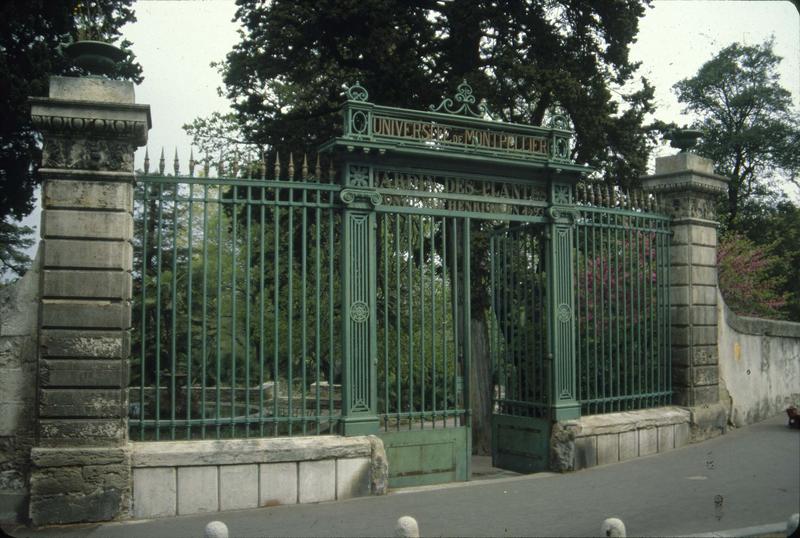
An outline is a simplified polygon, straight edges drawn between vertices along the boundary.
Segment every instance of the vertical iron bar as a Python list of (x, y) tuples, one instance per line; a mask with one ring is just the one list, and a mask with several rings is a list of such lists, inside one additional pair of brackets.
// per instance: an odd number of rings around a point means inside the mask
[(193, 303), (192, 290), (192, 270), (193, 248), (193, 200), (194, 184), (189, 179), (189, 212), (187, 232), (188, 237), (187, 242), (188, 253), (187, 260), (188, 270), (187, 281), (187, 363), (186, 392), (187, 428), (186, 426), (187, 439), (191, 439), (192, 432), (191, 427), (192, 405), (191, 406), (192, 380), (192, 329), (193, 325), (192, 318), (192, 307)]
[(206, 392), (207, 372), (208, 350), (207, 314), (208, 298), (208, 271), (209, 267), (208, 262), (208, 184), (206, 183), (203, 188), (203, 279), (202, 320), (202, 354), (203, 360), (202, 364), (201, 393), (201, 415), (202, 421), (201, 434), (201, 438), (205, 440), (206, 432)]
[[(266, 271), (265, 260), (265, 232), (266, 190), (263, 186), (259, 188), (260, 195), (259, 206), (260, 217), (259, 224), (259, 324), (259, 387), (258, 391), (259, 401), (259, 436), (264, 436), (264, 382), (265, 342), (265, 275)], [(265, 174), (266, 167), (266, 163), (263, 163), (264, 169), (261, 174)]]
[(170, 439), (175, 440), (176, 403), (177, 343), (177, 260), (178, 255), (177, 234), (178, 207), (177, 202), (179, 185), (176, 182), (173, 186), (173, 208), (172, 221), (173, 219), (171, 248), (172, 254), (172, 277), (170, 289), (171, 293), (171, 311), (170, 316), (171, 320), (170, 343), (170, 370), (171, 374), (170, 387)]
[(408, 299), (409, 321), (408, 329), (409, 337), (408, 357), (409, 371), (409, 430), (412, 429), (414, 408), (413, 396), (414, 392), (413, 373), (413, 363), (414, 357), (413, 353), (414, 345), (413, 330), (414, 326), (413, 315), (413, 247), (412, 240), (413, 236), (412, 229), (412, 215), (407, 215), (407, 231), (408, 235), (407, 252), (408, 265), (407, 263), (408, 279)]
[(140, 357), (140, 379), (139, 398), (140, 402), (139, 417), (139, 440), (143, 442), (145, 428), (144, 424), (146, 407), (145, 408), (146, 356), (147, 329), (146, 316), (146, 291), (148, 260), (147, 241), (148, 217), (153, 218), (149, 213), (149, 203), (148, 196), (150, 189), (150, 183), (143, 183), (142, 226), (143, 234), (142, 249), (141, 294), (141, 309), (140, 346), (141, 350)]
[(245, 302), (245, 409), (244, 413), (245, 423), (245, 437), (250, 437), (250, 404), (251, 388), (250, 375), (251, 353), (251, 267), (252, 250), (251, 248), (252, 240), (252, 185), (247, 185), (246, 226), (246, 239), (245, 276), (245, 294), (244, 298)]
[(222, 201), (223, 195), (221, 184), (217, 190), (217, 280), (216, 309), (217, 313), (216, 326), (216, 355), (215, 359), (216, 363), (216, 409), (215, 413), (216, 435), (218, 440), (221, 436), (221, 422), (220, 418), (221, 406), (221, 362), (222, 344), (221, 340), (222, 330), (222, 252), (223, 248), (222, 227), (223, 214), (222, 207)]
[(230, 415), (231, 437), (235, 437), (236, 393), (236, 338), (237, 334), (236, 322), (237, 318), (236, 301), (236, 275), (237, 261), (236, 257), (237, 247), (237, 217), (236, 213), (237, 203), (237, 188), (234, 184), (231, 189), (233, 193), (233, 200), (231, 214), (232, 237), (231, 244), (232, 251), (231, 256), (231, 336), (231, 394)]
[(162, 308), (161, 301), (162, 252), (163, 208), (163, 178), (159, 183), (158, 206), (157, 260), (157, 267), (156, 284), (157, 290), (156, 295), (156, 349), (155, 353), (156, 357), (155, 380), (155, 439), (160, 441), (160, 404), (161, 400), (160, 379), (161, 339), (161, 312)]
[(307, 368), (306, 364), (307, 352), (307, 305), (308, 301), (307, 292), (307, 195), (307, 189), (302, 189), (302, 200), (303, 204), (302, 209), (301, 234), (301, 277), (302, 281), (301, 286), (301, 300), (302, 302), (301, 315), (302, 322), (301, 327), (301, 336), (302, 344), (301, 355), (302, 359), (301, 368), (301, 376), (302, 380), (301, 391), (302, 413), (302, 431), (304, 435), (307, 433), (307, 396), (306, 392), (307, 378)]

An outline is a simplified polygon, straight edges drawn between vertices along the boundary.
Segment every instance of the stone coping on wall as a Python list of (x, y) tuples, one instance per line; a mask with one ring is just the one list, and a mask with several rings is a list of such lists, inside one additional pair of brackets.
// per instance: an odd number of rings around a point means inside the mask
[(567, 422), (564, 424), (574, 424), (577, 428), (575, 437), (582, 437), (595, 435), (616, 434), (629, 431), (685, 423), (689, 423), (691, 419), (691, 414), (689, 410), (681, 407), (670, 406), (665, 407), (633, 411), (584, 416), (576, 420)]
[(272, 463), (367, 457), (372, 456), (372, 436), (345, 437), (335, 436), (315, 436), (309, 437), (174, 441), (132, 442), (132, 467), (159, 467)]
[(557, 471), (570, 471), (619, 462), (663, 452), (684, 446), (690, 442), (690, 436), (692, 415), (690, 409), (672, 406), (658, 408), (585, 416), (575, 420), (559, 422), (554, 426), (550, 444), (551, 469)]
[(742, 334), (771, 336), (793, 338), (800, 338), (800, 323), (781, 320), (772, 320), (738, 315), (729, 308), (723, 299), (725, 321), (729, 327)]

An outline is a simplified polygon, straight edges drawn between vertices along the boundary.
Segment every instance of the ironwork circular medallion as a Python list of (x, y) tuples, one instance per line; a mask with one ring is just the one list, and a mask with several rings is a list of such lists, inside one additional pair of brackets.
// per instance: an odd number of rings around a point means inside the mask
[(351, 319), (355, 322), (360, 323), (367, 321), (369, 314), (369, 308), (366, 303), (361, 301), (353, 302), (350, 309), (350, 315)]
[(572, 311), (569, 305), (565, 303), (561, 303), (558, 307), (557, 312), (557, 317), (560, 322), (569, 322), (572, 316)]

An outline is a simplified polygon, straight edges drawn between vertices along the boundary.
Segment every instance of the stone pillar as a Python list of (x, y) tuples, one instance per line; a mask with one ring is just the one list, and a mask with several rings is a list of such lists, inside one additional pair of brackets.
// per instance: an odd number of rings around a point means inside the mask
[(687, 151), (675, 155), (656, 159), (655, 175), (642, 178), (643, 189), (659, 195), (673, 219), (672, 224), (673, 235), (671, 245), (670, 284), (672, 351), (672, 379), (675, 404), (688, 407), (692, 410), (693, 433), (696, 440), (721, 433), (725, 430), (726, 418), (724, 410), (719, 402), (719, 376), (717, 342), (717, 223), (715, 206), (718, 197), (727, 191), (727, 178), (714, 174), (712, 161)]
[(130, 496), (130, 469), (127, 445), (127, 391), (130, 347), (133, 208), (133, 156), (135, 149), (145, 143), (150, 123), (149, 106), (134, 104), (133, 83), (96, 77), (51, 77), (48, 98), (32, 98), (32, 120), (43, 135), (43, 206), (41, 230), (42, 265), (41, 278), (37, 445), (32, 451), (30, 514), (33, 525), (106, 520), (127, 514)]

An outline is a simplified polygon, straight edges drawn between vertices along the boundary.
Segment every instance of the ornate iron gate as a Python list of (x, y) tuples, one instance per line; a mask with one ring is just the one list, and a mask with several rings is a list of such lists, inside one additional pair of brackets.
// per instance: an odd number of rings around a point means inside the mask
[[(668, 333), (664, 328), (668, 302), (664, 269), (669, 230), (667, 217), (644, 214), (637, 206), (592, 208), (594, 197), (576, 199), (575, 186), (590, 170), (569, 160), (572, 133), (558, 114), (547, 127), (510, 124), (488, 119), (464, 82), (455, 97), (428, 111), (397, 109), (368, 103), (366, 90), (357, 85), (347, 90), (342, 134), (318, 148), (325, 166), (281, 165), (276, 156), (217, 169), (218, 177), (210, 179), (208, 165), (197, 178), (190, 158), (190, 176), (165, 176), (163, 154), (157, 175), (141, 175), (136, 212), (136, 300), (131, 399), (131, 435), (139, 440), (280, 435), (381, 435), (386, 446), (392, 487), (468, 479), (471, 444), (470, 375), (474, 358), (470, 331), (474, 320), (489, 320), (493, 377), (493, 448), (495, 465), (528, 472), (545, 468), (551, 422), (579, 418), (582, 405), (624, 408), (668, 401)], [(616, 278), (625, 279), (632, 257), (614, 253), (630, 243), (641, 255), (635, 266), (643, 291), (634, 300), (616, 290), (607, 271), (600, 277), (587, 270), (611, 255)], [(636, 322), (635, 331), (617, 330), (614, 339), (604, 337), (607, 319), (620, 328), (619, 312)], [(603, 393), (590, 384), (597, 372), (616, 382)], [(599, 323), (587, 316), (612, 296), (615, 309), (603, 308)], [(626, 345), (625, 334), (636, 335), (636, 345)], [(620, 344), (629, 357), (616, 361)]]
[(544, 229), (541, 225), (523, 224), (500, 229), (493, 234), (490, 241), (492, 307), (488, 317), (491, 321), (490, 343), (493, 378), (492, 455), (494, 466), (524, 472), (544, 470), (547, 466), (550, 426), (550, 387), (546, 312), (547, 290)]

